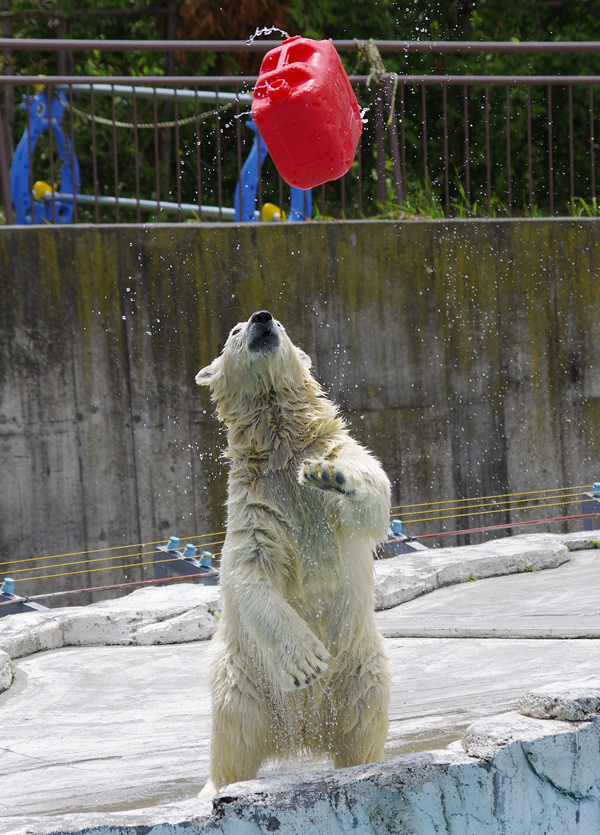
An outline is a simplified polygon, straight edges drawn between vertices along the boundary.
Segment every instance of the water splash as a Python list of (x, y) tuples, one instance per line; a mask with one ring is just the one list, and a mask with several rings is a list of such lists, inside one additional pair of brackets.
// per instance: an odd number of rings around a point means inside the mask
[(257, 27), (254, 34), (247, 40), (246, 44), (249, 45), (257, 38), (263, 36), (272, 34), (274, 32), (279, 32), (283, 37), (283, 39), (287, 39), (291, 36), (285, 31), (280, 28), (275, 26), (269, 27)]

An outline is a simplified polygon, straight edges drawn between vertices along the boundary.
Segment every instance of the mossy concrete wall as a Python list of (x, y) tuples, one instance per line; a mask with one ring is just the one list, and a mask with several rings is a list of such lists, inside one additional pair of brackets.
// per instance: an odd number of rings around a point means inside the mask
[[(0, 563), (0, 576), (10, 573), (9, 561), (147, 542), (222, 530), (225, 480), (219, 453), (225, 443), (205, 393), (194, 385), (194, 374), (219, 352), (231, 326), (257, 309), (269, 308), (313, 359), (317, 377), (343, 409), (358, 436), (380, 456), (393, 482), (395, 505), (587, 484), (600, 477), (600, 220), (543, 220), (319, 223), (279, 225), (192, 224), (139, 226), (5, 227), (0, 232)], [(138, 546), (110, 563), (91, 562), (54, 569), (69, 576), (17, 585), (29, 594), (146, 576)], [(413, 533), (507, 519), (503, 513), (408, 526)], [(578, 511), (579, 504), (539, 509), (542, 516)]]

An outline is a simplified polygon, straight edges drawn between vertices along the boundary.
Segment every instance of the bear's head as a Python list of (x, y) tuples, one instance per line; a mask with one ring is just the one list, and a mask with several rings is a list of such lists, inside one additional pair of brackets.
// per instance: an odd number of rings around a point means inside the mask
[(231, 331), (220, 355), (208, 366), (199, 371), (195, 379), (197, 384), (209, 386), (213, 400), (217, 405), (217, 415), (226, 420), (234, 413), (247, 410), (250, 401), (254, 402), (268, 394), (290, 392), (319, 386), (310, 374), (311, 361), (308, 355), (293, 344), (282, 325), (266, 309), (253, 313), (247, 321), (237, 324)]

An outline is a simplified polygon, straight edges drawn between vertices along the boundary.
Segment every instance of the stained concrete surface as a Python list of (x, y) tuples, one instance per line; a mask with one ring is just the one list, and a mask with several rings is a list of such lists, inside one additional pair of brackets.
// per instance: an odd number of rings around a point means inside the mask
[[(56, 815), (134, 810), (150, 816), (165, 804), (191, 801), (207, 777), (210, 709), (205, 673), (207, 641), (169, 646), (137, 646), (64, 648), (34, 655), (15, 661), (16, 680), (0, 697), (0, 831), (5, 835), (23, 832)], [(394, 670), (387, 756), (442, 747), (458, 737), (471, 721), (513, 708), (528, 690), (559, 680), (592, 680), (600, 668), (600, 643), (598, 639), (406, 637), (386, 640)], [(561, 618), (567, 623), (582, 617), (593, 631), (600, 627), (598, 585), (600, 550), (572, 552), (571, 561), (555, 569), (498, 577), (442, 589), (377, 615), (384, 630), (403, 629), (407, 621), (433, 631), (455, 619), (471, 628), (472, 635), (514, 622), (539, 620), (544, 635), (546, 618)], [(266, 768), (263, 775), (310, 768), (324, 771), (326, 763), (294, 763)]]

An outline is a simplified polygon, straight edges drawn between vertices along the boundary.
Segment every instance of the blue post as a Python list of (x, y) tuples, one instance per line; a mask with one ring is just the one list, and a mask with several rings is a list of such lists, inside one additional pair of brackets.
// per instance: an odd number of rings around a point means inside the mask
[(397, 536), (402, 535), (403, 532), (402, 527), (402, 520), (396, 518), (392, 520), (391, 525), (391, 533)]
[[(239, 181), (236, 186), (234, 198), (235, 218), (236, 222), (254, 222), (255, 220), (257, 190), (260, 170), (268, 154), (268, 150), (254, 122), (250, 119), (245, 123), (255, 134), (255, 136), (251, 150), (242, 168)], [(303, 221), (311, 217), (312, 207), (312, 190), (304, 190), (291, 187), (291, 204), (289, 221)]]

